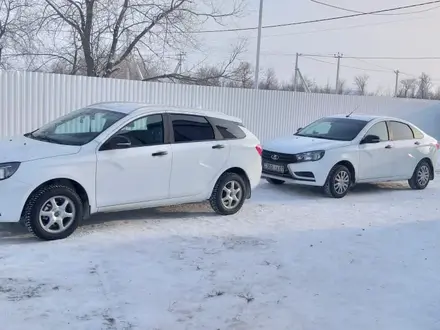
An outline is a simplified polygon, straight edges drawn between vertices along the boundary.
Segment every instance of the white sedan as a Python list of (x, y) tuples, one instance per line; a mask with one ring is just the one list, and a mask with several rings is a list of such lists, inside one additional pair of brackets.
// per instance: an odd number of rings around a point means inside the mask
[(101, 103), (77, 110), (55, 120), (32, 132), (0, 142), (0, 222), (21, 222), (34, 234), (41, 239), (52, 240), (65, 238), (72, 234), (83, 219), (96, 212), (109, 212), (196, 202), (207, 200), (218, 214), (230, 215), (239, 211), (246, 199), (250, 198), (252, 189), (258, 185), (261, 177), (261, 149), (258, 139), (243, 126), (240, 119), (209, 111), (152, 106), (135, 103)]
[(301, 129), (291, 137), (277, 139), (264, 144), (262, 157), (263, 177), (273, 184), (293, 183), (303, 185), (323, 187), (324, 192), (331, 197), (343, 198), (355, 183), (377, 182), (407, 180), (412, 189), (424, 189), (434, 177), (437, 154), (439, 147), (437, 140), (423, 132), (420, 128), (404, 120), (388, 117), (360, 115), (337, 115), (320, 119)]

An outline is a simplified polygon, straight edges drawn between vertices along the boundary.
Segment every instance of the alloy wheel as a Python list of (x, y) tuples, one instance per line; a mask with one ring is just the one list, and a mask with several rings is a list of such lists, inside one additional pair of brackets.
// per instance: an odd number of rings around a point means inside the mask
[(223, 186), (221, 199), (223, 206), (227, 209), (234, 209), (241, 202), (243, 195), (243, 191), (241, 186), (237, 181), (233, 180), (228, 182)]
[(63, 232), (69, 228), (74, 221), (76, 215), (76, 211), (75, 206), (72, 200), (65, 196), (56, 196), (50, 198), (44, 203), (40, 210), (38, 219), (41, 226), (46, 232), (53, 234), (58, 234)]

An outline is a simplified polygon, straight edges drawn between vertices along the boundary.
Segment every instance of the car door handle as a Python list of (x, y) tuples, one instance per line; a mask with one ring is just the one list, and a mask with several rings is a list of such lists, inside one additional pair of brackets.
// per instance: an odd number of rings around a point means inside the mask
[(391, 149), (392, 147), (392, 145), (388, 145), (384, 147), (387, 149)]
[(420, 145), (420, 143), (421, 142), (417, 141), (413, 143), (416, 145)]
[(155, 157), (164, 156), (168, 154), (168, 152), (166, 151), (158, 151), (160, 152), (153, 153), (152, 156)]
[(220, 144), (218, 145), (216, 145), (212, 146), (212, 149), (221, 149), (225, 148), (225, 146)]

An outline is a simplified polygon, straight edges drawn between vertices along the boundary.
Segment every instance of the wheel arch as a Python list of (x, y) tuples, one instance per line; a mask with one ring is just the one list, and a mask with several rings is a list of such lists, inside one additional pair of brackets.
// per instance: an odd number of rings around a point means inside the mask
[(422, 159), (421, 160), (417, 165), (416, 168), (420, 162), (425, 161), (427, 162), (430, 168), (430, 172), (431, 172), (430, 176), (430, 180), (433, 180), (435, 176), (435, 171), (434, 166), (431, 159), (428, 157), (426, 157)]
[(356, 181), (356, 171), (354, 165), (348, 160), (341, 160), (332, 167), (332, 168), (335, 166), (342, 165), (346, 167), (350, 171), (352, 183), (353, 185)]
[(240, 167), (232, 167), (227, 169), (220, 174), (215, 182), (215, 185), (221, 177), (226, 173), (234, 173), (241, 176), (244, 180), (246, 185), (246, 197), (248, 200), (251, 196), (251, 184), (248, 176), (245, 170)]
[(90, 200), (89, 195), (87, 191), (84, 186), (75, 180), (68, 178), (55, 178), (53, 179), (47, 180), (35, 187), (32, 191), (28, 196), (23, 206), (21, 215), (23, 216), (23, 213), (29, 200), (34, 193), (43, 187), (52, 184), (60, 184), (68, 186), (73, 188), (77, 192), (81, 199), (83, 203), (84, 211), (84, 218), (90, 217)]

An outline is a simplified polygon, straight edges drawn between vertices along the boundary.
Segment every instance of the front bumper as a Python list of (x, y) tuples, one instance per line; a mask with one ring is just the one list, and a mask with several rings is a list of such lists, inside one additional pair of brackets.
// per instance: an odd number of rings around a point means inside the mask
[[(284, 181), (288, 183), (292, 183), (297, 184), (311, 186), (317, 186), (321, 187), (325, 185), (326, 179), (327, 181), (328, 172), (323, 165), (322, 161), (314, 161), (299, 163), (279, 163), (267, 160), (263, 160), (262, 178), (270, 178)], [(284, 171), (283, 173), (275, 171), (266, 167), (264, 163), (267, 163), (284, 167)]]
[(0, 223), (5, 222), (19, 222), (21, 217), (22, 210), (30, 191), (31, 187), (29, 184), (26, 184), (17, 180), (16, 181), (12, 175), (12, 177), (2, 181), (0, 181)]

